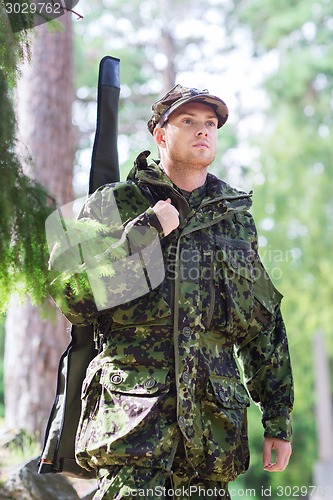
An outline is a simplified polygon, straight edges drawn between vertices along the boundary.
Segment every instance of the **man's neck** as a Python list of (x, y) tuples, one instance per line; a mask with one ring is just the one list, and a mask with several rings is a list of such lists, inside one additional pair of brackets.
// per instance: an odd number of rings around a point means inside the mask
[(204, 185), (206, 181), (207, 173), (208, 168), (201, 170), (193, 170), (190, 175), (188, 171), (187, 172), (168, 168), (166, 168), (162, 165), (165, 172), (172, 182), (179, 188), (186, 191), (191, 192), (200, 187)]

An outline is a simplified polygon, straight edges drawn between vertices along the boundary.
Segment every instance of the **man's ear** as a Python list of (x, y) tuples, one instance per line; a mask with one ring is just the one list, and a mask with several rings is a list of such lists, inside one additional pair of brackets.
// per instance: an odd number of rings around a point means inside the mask
[(165, 138), (165, 129), (161, 127), (155, 127), (153, 134), (154, 136), (155, 141), (159, 147), (165, 148), (166, 147)]

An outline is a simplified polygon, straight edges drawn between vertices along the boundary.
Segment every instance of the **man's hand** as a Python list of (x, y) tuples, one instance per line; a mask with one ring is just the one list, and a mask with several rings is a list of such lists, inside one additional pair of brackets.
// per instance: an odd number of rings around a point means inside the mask
[[(292, 447), (290, 442), (281, 439), (269, 437), (264, 437), (263, 454), (263, 460), (264, 470), (271, 472), (279, 472), (283, 471), (287, 467), (292, 451)], [(276, 451), (276, 463), (271, 463), (273, 449)]]
[(177, 209), (171, 204), (171, 199), (169, 198), (166, 200), (160, 200), (154, 205), (153, 209), (158, 218), (163, 230), (165, 236), (166, 236), (179, 226), (179, 213)]

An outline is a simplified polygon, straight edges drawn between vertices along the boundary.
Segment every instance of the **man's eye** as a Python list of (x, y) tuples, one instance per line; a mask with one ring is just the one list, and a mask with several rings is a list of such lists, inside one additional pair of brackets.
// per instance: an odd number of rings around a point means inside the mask
[(186, 118), (182, 121), (187, 124), (191, 124), (192, 122), (192, 120), (188, 118)]
[(210, 127), (216, 127), (216, 123), (212, 121), (209, 121), (208, 124)]

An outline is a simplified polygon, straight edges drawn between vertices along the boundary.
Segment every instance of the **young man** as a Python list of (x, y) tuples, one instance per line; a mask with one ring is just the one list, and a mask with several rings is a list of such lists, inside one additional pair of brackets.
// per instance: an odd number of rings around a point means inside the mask
[[(152, 106), (153, 114), (147, 125), (159, 148), (160, 161), (147, 163), (148, 151), (140, 155), (126, 182), (106, 185), (90, 197), (80, 217), (81, 223), (95, 221), (113, 229), (111, 234), (119, 236), (119, 242), (105, 247), (96, 258), (100, 263), (102, 256), (115, 268), (124, 255), (119, 249), (132, 257), (130, 273), (120, 274), (116, 286), (101, 272), (89, 281), (92, 289), (99, 279), (104, 285), (104, 299), (96, 305), (93, 292), (78, 300), (68, 287), (66, 315), (72, 323), (81, 325), (93, 323), (101, 352), (90, 364), (82, 391), (82, 412), (77, 437), (76, 459), (83, 468), (96, 469), (100, 486), (94, 500), (133, 498), (204, 498), (229, 499), (228, 483), (247, 470), (249, 462), (246, 413), (250, 395), (261, 408), (264, 431), (263, 465), (265, 470), (272, 472), (285, 470), (291, 454), (291, 436), (290, 413), (293, 403), (293, 383), (286, 334), (280, 310), (281, 295), (272, 284), (258, 256), (256, 229), (250, 213), (251, 195), (234, 189), (207, 171), (215, 157), (218, 131), (228, 119), (228, 108), (221, 99), (205, 91), (177, 86)], [(138, 277), (144, 260), (150, 292), (141, 294)], [(240, 360), (247, 389), (243, 385), (235, 358), (235, 352)], [(115, 213), (111, 206), (119, 211), (120, 221), (115, 225)], [(272, 450), (276, 450), (276, 462), (271, 464)], [(88, 269), (88, 257), (83, 263), (82, 271)], [(163, 276), (153, 281), (164, 265)], [(152, 241), (155, 245), (148, 255), (146, 251)], [(163, 261), (158, 260), (158, 249), (162, 251)]]

